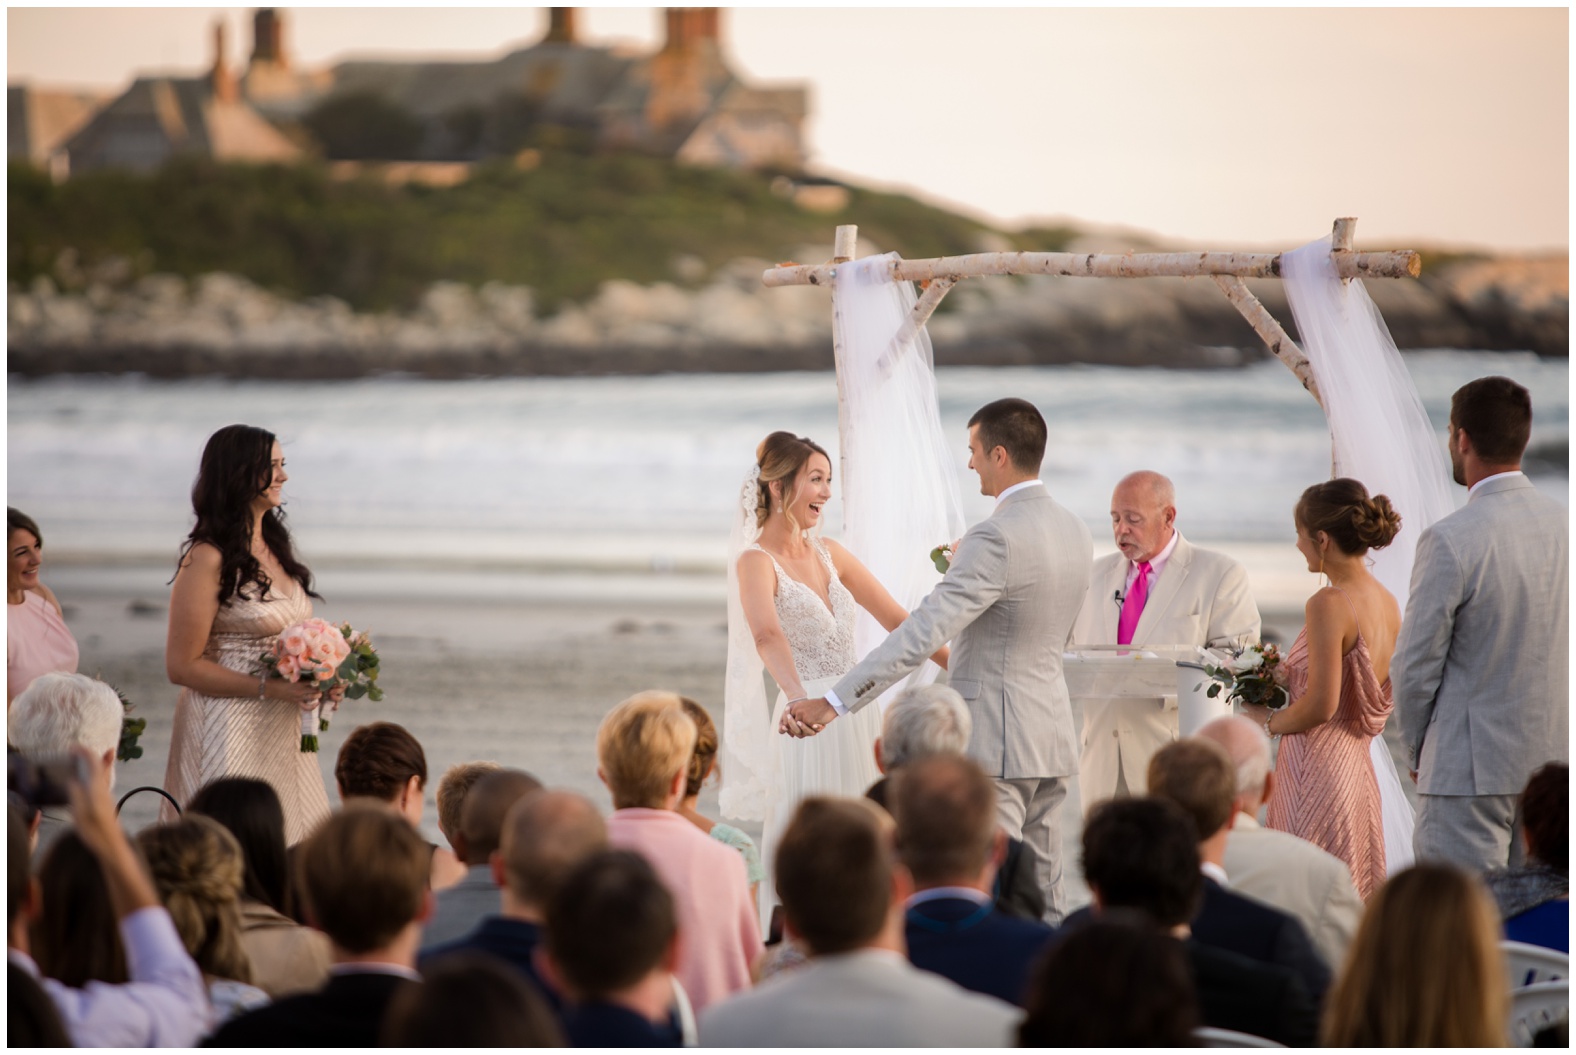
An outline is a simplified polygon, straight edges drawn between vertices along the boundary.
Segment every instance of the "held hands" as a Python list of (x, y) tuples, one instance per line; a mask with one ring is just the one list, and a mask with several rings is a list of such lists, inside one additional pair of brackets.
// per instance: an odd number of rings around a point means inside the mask
[(797, 738), (805, 738), (815, 735), (824, 729), (827, 724), (837, 717), (837, 713), (824, 698), (812, 698), (797, 701), (789, 705), (785, 710), (779, 724), (779, 733)]

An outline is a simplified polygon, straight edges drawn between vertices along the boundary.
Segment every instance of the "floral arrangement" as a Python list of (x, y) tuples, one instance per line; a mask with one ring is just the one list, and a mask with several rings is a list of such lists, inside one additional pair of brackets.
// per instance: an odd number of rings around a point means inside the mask
[(948, 571), (951, 562), (955, 557), (957, 542), (940, 545), (930, 551), (929, 557), (938, 572), (944, 574)]
[(375, 702), (383, 699), (383, 692), (376, 684), (380, 667), (380, 660), (368, 634), (355, 630), (347, 623), (335, 625), (319, 618), (309, 618), (282, 631), (277, 637), (274, 650), (261, 656), (265, 669), (292, 683), (311, 681), (320, 692), (319, 701), (303, 709), (301, 724), (301, 752), (315, 752), (319, 750), (318, 734), (329, 729), (329, 718), (338, 705), (326, 695), (336, 688), (341, 688), (348, 699), (369, 698)]
[[(1262, 706), (1276, 711), (1289, 704), (1289, 693), (1276, 676), (1282, 658), (1276, 645), (1260, 644), (1229, 650), (1229, 657), (1224, 664), (1218, 665), (1206, 662), (1204, 666), (1205, 672), (1213, 681), (1205, 695), (1214, 699), (1226, 690), (1227, 700), (1247, 705)], [(1216, 655), (1201, 649), (1208, 660)]]
[(134, 760), (142, 757), (144, 752), (138, 741), (141, 734), (146, 730), (146, 718), (133, 718), (130, 713), (135, 706), (118, 687), (112, 686), (123, 708), (123, 722), (117, 752), (117, 760), (122, 762)]

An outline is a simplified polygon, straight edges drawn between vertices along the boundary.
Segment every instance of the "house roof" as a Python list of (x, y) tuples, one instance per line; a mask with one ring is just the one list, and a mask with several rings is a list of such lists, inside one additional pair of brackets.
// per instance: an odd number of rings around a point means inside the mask
[(286, 161), (298, 157), (302, 151), (245, 102), (219, 99), (208, 78), (140, 77), (66, 142), (73, 171), (109, 165), (139, 169), (154, 168), (177, 153), (194, 153), (222, 160), (245, 161)]

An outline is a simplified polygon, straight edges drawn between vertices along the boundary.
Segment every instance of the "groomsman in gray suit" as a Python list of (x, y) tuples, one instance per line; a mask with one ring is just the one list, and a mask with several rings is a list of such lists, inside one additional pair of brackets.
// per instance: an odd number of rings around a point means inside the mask
[(1406, 611), (1391, 669), (1396, 708), (1420, 803), (1413, 846), (1419, 859), (1445, 860), (1476, 871), (1505, 866), (1520, 853), (1516, 799), (1533, 770), (1549, 760), (1568, 761), (1569, 558), (1567, 509), (1539, 493), (1519, 468), (1530, 433), (1531, 408), (1528, 390), (1505, 377), (1485, 377), (1466, 384), (1453, 395), (1449, 424), (1449, 447), (1455, 482), (1469, 487), (1468, 505), (1426, 529), (1419, 540)]
[(998, 498), (994, 514), (965, 533), (944, 579), (892, 634), (821, 698), (795, 702), (785, 711), (779, 731), (797, 736), (813, 735), (828, 722), (867, 705), (951, 639), (950, 684), (968, 703), (973, 724), (967, 752), (995, 780), (1000, 824), (1036, 849), (1049, 922), (1058, 922), (1066, 910), (1062, 882), (1061, 810), (1079, 755), (1061, 660), (1091, 580), (1092, 540), (1083, 521), (1053, 500), (1038, 477), (1047, 439), (1046, 422), (1031, 402), (1005, 398), (982, 407), (969, 421), (970, 467), (980, 476), (981, 493)]

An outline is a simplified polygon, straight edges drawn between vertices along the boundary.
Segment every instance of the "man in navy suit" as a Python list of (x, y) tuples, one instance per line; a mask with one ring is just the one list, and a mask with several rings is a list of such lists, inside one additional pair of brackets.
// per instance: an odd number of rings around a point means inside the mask
[(917, 967), (942, 975), (961, 986), (1023, 1007), (1031, 970), (1055, 932), (1041, 921), (1012, 917), (995, 908), (991, 895), (995, 874), (1006, 850), (1007, 835), (995, 822), (995, 787), (978, 764), (962, 754), (937, 754), (907, 763), (893, 777), (888, 801), (895, 819), (898, 855), (913, 877), (915, 891), (906, 904), (905, 935), (909, 960)]

